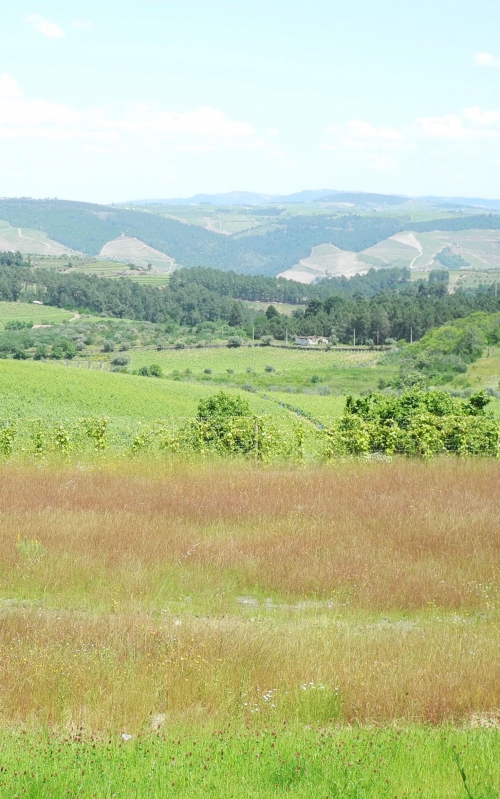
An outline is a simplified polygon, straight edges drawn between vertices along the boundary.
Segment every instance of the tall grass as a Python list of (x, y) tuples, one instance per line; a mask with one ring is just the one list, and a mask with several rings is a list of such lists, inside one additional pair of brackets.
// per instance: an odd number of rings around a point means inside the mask
[(240, 464), (168, 465), (138, 460), (134, 464), (113, 462), (93, 468), (5, 466), (0, 469), (0, 710), (4, 722), (83, 726), (87, 730), (137, 730), (155, 716), (164, 723), (224, 721), (274, 724), (285, 718), (303, 723), (470, 720), (496, 713), (500, 707), (499, 564), (498, 510), (500, 463), (456, 461), (337, 464), (327, 468), (254, 468)]

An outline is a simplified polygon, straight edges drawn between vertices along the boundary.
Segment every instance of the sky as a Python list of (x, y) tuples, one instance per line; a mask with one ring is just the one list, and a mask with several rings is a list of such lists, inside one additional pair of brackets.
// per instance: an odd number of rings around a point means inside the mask
[(199, 192), (251, 191), (280, 194), (320, 188), (404, 194), (500, 198), (500, 3), (496, 0), (307, 0), (98, 0), (15, 0), (3, 0), (0, 58), (0, 196), (55, 197), (106, 203), (148, 198), (186, 197)]

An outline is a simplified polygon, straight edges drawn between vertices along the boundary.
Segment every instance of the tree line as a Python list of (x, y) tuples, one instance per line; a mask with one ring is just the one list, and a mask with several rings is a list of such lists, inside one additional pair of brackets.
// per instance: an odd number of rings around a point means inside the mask
[[(48, 269), (32, 268), (16, 255), (8, 255), (0, 264), (0, 299), (11, 301), (40, 301), (47, 305), (90, 312), (99, 315), (160, 323), (172, 322), (191, 327), (207, 322), (224, 322), (241, 333), (258, 337), (268, 335), (281, 340), (295, 334), (324, 336), (344, 344), (357, 343), (382, 343), (388, 339), (417, 340), (432, 328), (477, 311), (492, 313), (500, 309), (500, 300), (491, 288), (484, 287), (474, 293), (461, 290), (448, 294), (445, 269), (430, 273), (428, 281), (409, 282), (409, 270), (371, 270), (367, 275), (326, 281), (316, 286), (305, 286), (273, 278), (245, 276), (205, 269), (182, 270), (172, 276), (170, 283), (162, 288), (137, 283), (127, 278), (113, 279), (97, 277), (75, 272), (67, 274)], [(305, 303), (305, 308), (298, 307), (290, 316), (280, 313), (274, 306), (273, 302), (292, 301)], [(266, 313), (259, 313), (243, 300), (270, 302)]]

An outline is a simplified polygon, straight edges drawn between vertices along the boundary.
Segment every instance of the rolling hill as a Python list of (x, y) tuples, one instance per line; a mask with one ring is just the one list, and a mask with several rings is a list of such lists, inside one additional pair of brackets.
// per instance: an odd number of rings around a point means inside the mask
[[(500, 230), (500, 215), (488, 213), (468, 215), (454, 211), (435, 218), (414, 218), (399, 208), (383, 212), (343, 213), (328, 207), (305, 208), (304, 212), (266, 214), (260, 223), (254, 219), (254, 227), (227, 235), (170, 215), (162, 215), (149, 211), (79, 202), (22, 198), (0, 200), (0, 220), (5, 220), (2, 228), (10, 237), (5, 249), (18, 249), (19, 242), (37, 252), (60, 248), (62, 252), (74, 252), (123, 260), (150, 263), (159, 271), (171, 271), (174, 264), (185, 267), (204, 266), (225, 271), (274, 276), (280, 274), (307, 282), (323, 276), (361, 273), (371, 266), (412, 265), (424, 268), (439, 250), (456, 244), (465, 231), (470, 231), (467, 248), (475, 237), (476, 263), (497, 268), (496, 256), (498, 247), (495, 231)], [(424, 244), (426, 237), (434, 236), (442, 231), (442, 240)], [(420, 258), (419, 248), (430, 253), (430, 259)], [(409, 233), (414, 234), (412, 244), (408, 245)], [(304, 275), (288, 275), (291, 269)], [(362, 195), (374, 199), (385, 195)], [(408, 239), (398, 239), (401, 233)]]

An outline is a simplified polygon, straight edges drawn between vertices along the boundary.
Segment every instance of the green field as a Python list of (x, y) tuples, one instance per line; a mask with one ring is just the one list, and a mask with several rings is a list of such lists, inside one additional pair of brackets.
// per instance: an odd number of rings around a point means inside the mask
[(295, 348), (263, 347), (259, 346), (235, 348), (203, 348), (168, 350), (156, 352), (136, 350), (131, 352), (131, 368), (135, 369), (153, 362), (160, 364), (168, 377), (176, 379), (187, 379), (216, 385), (229, 385), (237, 387), (249, 386), (261, 391), (265, 390), (318, 391), (325, 390), (340, 394), (353, 393), (376, 388), (379, 378), (389, 376), (393, 367), (379, 364), (381, 353), (364, 350), (359, 352), (345, 351), (314, 351)]
[(57, 308), (29, 303), (0, 302), (0, 324), (5, 325), (6, 322), (12, 321), (33, 322), (33, 324), (59, 324), (74, 317), (76, 313)]
[(217, 731), (178, 731), (164, 735), (135, 737), (124, 742), (117, 735), (108, 742), (90, 742), (77, 736), (71, 739), (53, 734), (5, 734), (0, 737), (3, 768), (0, 785), (3, 797), (29, 795), (38, 799), (88, 798), (113, 796), (119, 799), (142, 799), (226, 797), (249, 799), (337, 797), (344, 799), (393, 799), (396, 795), (409, 799), (455, 799), (466, 795), (460, 769), (464, 770), (471, 797), (497, 798), (500, 781), (500, 737), (497, 731), (485, 730), (430, 729), (414, 726), (403, 729), (385, 728), (374, 730), (359, 728), (324, 730), (285, 725), (276, 731), (271, 729), (232, 732), (228, 729)]
[[(185, 418), (195, 416), (198, 401), (214, 392), (214, 387), (114, 373), (94, 369), (67, 367), (62, 364), (0, 360), (0, 382), (1, 414), (3, 418), (27, 417), (32, 418), (69, 419), (84, 416), (106, 416), (123, 423), (157, 420), (174, 417)], [(257, 396), (248, 394), (248, 400), (256, 414), (272, 414), (287, 419), (289, 415)]]

